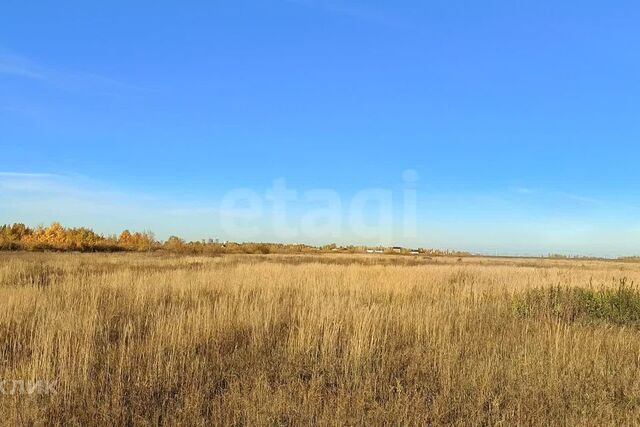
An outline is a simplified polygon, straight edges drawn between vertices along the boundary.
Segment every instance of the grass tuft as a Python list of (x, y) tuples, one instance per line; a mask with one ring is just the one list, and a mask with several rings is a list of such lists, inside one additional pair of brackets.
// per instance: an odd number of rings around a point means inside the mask
[(622, 279), (616, 287), (606, 287), (602, 286), (598, 289), (582, 287), (564, 287), (538, 288), (527, 291), (524, 296), (516, 300), (514, 307), (516, 314), (523, 317), (551, 317), (570, 322), (578, 321), (587, 322), (604, 322), (620, 326), (629, 326), (640, 327), (640, 289), (626, 279)]

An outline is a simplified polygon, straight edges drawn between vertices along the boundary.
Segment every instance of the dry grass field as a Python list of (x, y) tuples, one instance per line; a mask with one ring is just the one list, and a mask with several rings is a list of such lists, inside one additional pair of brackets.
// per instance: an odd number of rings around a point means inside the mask
[[(640, 305), (634, 283), (640, 283), (640, 264), (629, 262), (520, 259), (446, 258), (433, 259), (385, 256), (246, 256), (194, 257), (151, 254), (68, 254), (0, 253), (0, 380), (4, 380), (4, 394), (0, 395), (1, 422), (7, 425), (443, 425), (633, 425), (640, 421)], [(15, 381), (57, 380), (55, 391), (47, 394), (15, 391)]]

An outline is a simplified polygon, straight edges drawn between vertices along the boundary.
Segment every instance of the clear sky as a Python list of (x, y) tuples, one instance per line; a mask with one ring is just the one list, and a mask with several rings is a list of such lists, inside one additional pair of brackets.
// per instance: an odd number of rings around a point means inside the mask
[[(553, 252), (606, 255), (640, 254), (640, 183), (638, 172), (640, 149), (640, 6), (637, 1), (375, 1), (332, 0), (136, 1), (61, 1), (23, 2), (11, 0), (2, 5), (0, 29), (0, 222), (47, 223), (57, 219), (68, 225), (87, 225), (107, 234), (125, 228), (153, 229), (160, 238), (174, 233), (193, 239), (212, 237), (236, 239), (220, 222), (226, 196), (234, 189), (245, 188), (260, 199), (260, 210), (244, 220), (257, 228), (252, 240), (388, 244), (465, 249), (492, 253), (543, 254)], [(376, 187), (392, 195), (392, 234), (367, 235), (348, 221), (359, 193)], [(286, 232), (272, 223), (283, 208), (286, 223), (295, 229), (318, 206), (306, 199), (309, 191), (326, 188), (339, 198), (340, 227), (324, 234)], [(406, 190), (416, 191), (416, 232), (402, 233)], [(274, 207), (267, 193), (279, 178), (297, 195), (285, 206)], [(364, 203), (361, 219), (374, 226), (380, 217), (376, 203)], [(258, 206), (247, 202), (245, 215)]]

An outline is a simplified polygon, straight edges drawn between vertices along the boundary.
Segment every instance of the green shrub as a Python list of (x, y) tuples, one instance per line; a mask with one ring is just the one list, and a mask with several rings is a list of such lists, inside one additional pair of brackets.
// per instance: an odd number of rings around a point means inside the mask
[(628, 284), (626, 279), (622, 279), (616, 287), (606, 288), (602, 285), (599, 289), (578, 287), (555, 287), (534, 289), (517, 298), (514, 304), (514, 312), (521, 317), (542, 317), (555, 318), (570, 322), (576, 321), (597, 322), (605, 322), (622, 326), (640, 326), (640, 291), (633, 283)]

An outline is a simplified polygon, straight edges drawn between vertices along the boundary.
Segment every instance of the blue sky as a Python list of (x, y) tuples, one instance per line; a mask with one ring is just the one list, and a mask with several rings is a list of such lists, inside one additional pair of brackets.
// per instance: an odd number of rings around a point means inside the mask
[[(637, 172), (640, 130), (640, 6), (635, 2), (391, 1), (242, 0), (230, 2), (40, 2), (36, 5), (11, 1), (2, 8), (0, 26), (0, 222), (48, 223), (56, 219), (70, 225), (87, 225), (107, 234), (125, 228), (152, 228), (160, 238), (176, 233), (191, 238), (217, 237), (235, 239), (220, 226), (221, 202), (230, 191), (245, 187), (263, 198), (262, 215), (255, 215), (256, 240), (357, 243), (456, 248), (489, 253), (540, 254), (552, 252), (606, 255), (640, 254), (640, 183)], [(331, 189), (342, 201), (341, 219), (359, 191), (376, 187), (392, 193), (393, 230), (402, 227), (403, 190), (416, 190), (417, 227), (415, 233), (369, 236), (356, 233), (345, 219), (337, 234), (282, 236), (273, 226), (266, 191), (281, 177), (299, 196), (287, 206), (287, 221), (296, 225), (313, 206), (302, 196), (314, 189)], [(415, 170), (416, 181), (404, 182), (402, 173)], [(365, 213), (375, 225), (376, 204)]]

